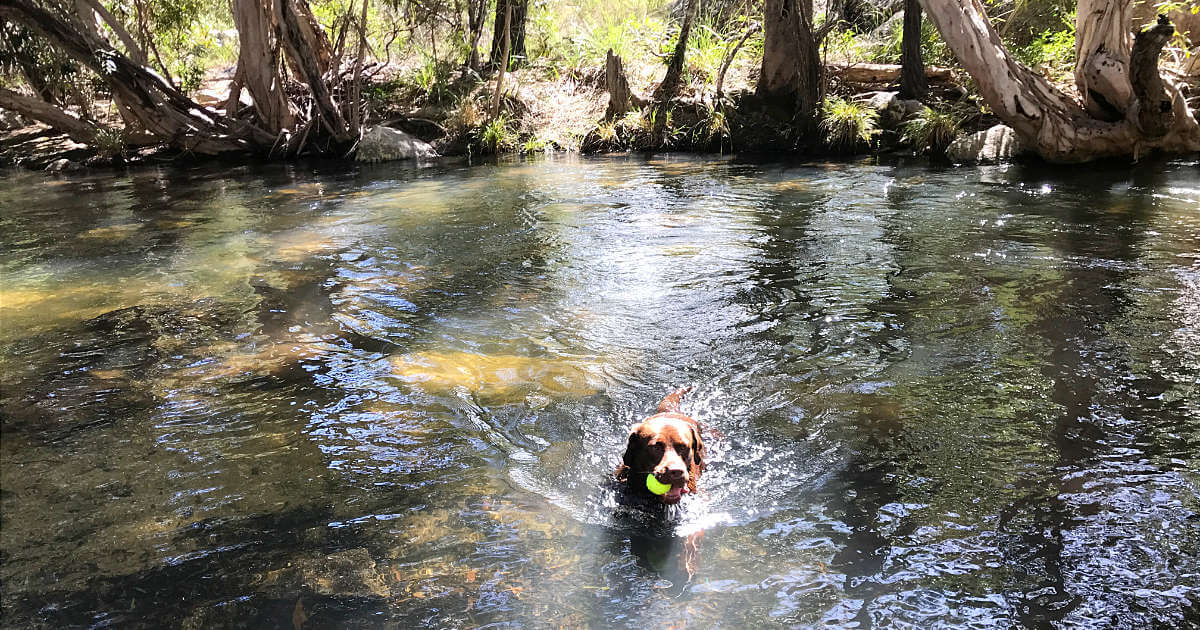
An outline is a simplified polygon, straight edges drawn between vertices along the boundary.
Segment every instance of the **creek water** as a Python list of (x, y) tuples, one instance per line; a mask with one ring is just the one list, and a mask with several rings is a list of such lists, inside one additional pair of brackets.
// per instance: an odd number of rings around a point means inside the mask
[[(0, 366), (3, 370), (0, 552), (4, 627), (490, 627), (1200, 628), (1200, 172), (1195, 161), (1055, 170), (1044, 166), (937, 168), (899, 164), (767, 164), (671, 157), (552, 160), (468, 167), (203, 166), (57, 178), (11, 173), (0, 176)], [(681, 384), (694, 386), (682, 408), (705, 426), (710, 458), (700, 488), (665, 520), (623, 518), (609, 483), (629, 427)]]

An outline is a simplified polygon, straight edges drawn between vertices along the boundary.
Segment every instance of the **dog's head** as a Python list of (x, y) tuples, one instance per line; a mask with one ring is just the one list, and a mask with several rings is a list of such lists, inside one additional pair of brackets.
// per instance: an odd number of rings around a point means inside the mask
[[(632, 491), (659, 499), (663, 504), (674, 504), (679, 502), (684, 494), (696, 491), (696, 483), (705, 466), (705, 448), (695, 421), (679, 413), (659, 413), (632, 427), (623, 458), (623, 464), (617, 469), (617, 480), (627, 484)], [(646, 486), (646, 475), (653, 475), (659, 482), (671, 486), (664, 495), (653, 495)]]

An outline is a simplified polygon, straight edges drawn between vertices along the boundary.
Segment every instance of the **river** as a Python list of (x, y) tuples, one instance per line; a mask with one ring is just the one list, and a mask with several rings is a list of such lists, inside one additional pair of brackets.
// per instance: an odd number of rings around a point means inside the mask
[[(1186, 160), (1127, 166), (935, 168), (908, 164), (784, 164), (676, 157), (566, 158), (472, 166), (203, 165), (54, 178), (14, 172), (0, 174), (0, 408), (2, 624), (6, 627), (290, 628), (793, 627), (880, 628), (1198, 628), (1200, 616), (1200, 168)], [(673, 387), (693, 385), (682, 409), (705, 425), (710, 458), (699, 488), (666, 522), (621, 519), (609, 484), (629, 428)]]

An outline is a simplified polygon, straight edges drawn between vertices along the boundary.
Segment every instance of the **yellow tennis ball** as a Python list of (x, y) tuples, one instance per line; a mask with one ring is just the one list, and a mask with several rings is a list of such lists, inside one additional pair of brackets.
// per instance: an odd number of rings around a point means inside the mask
[(660, 483), (652, 473), (646, 476), (646, 485), (648, 490), (655, 495), (664, 495), (671, 489), (672, 485)]

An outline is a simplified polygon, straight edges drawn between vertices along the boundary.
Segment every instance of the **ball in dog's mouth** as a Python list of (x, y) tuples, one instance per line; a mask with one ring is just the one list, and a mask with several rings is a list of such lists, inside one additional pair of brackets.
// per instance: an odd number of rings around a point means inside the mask
[(682, 494), (686, 492), (686, 487), (682, 486), (675, 486), (661, 482), (652, 474), (648, 474), (646, 478), (646, 487), (652, 493), (660, 497), (663, 502), (669, 504), (677, 503), (681, 500)]

